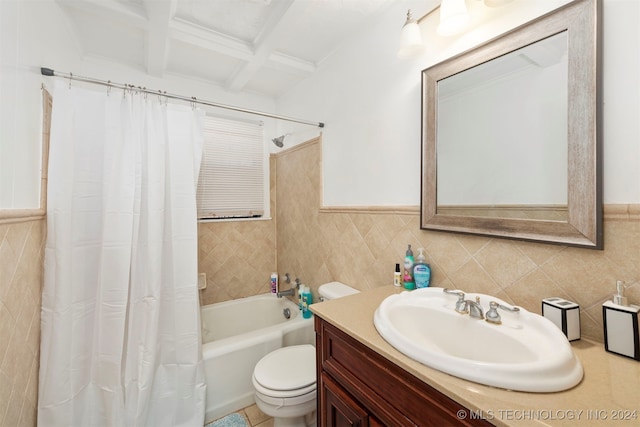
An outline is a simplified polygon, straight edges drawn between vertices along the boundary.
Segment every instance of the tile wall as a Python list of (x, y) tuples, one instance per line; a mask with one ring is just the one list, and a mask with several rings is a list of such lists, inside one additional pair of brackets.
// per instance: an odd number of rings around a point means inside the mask
[(383, 212), (374, 208), (350, 209), (321, 209), (321, 141), (315, 140), (276, 155), (278, 271), (291, 273), (316, 290), (320, 284), (335, 280), (363, 290), (392, 284), (395, 263), (401, 263), (408, 243), (426, 249), (426, 257), (432, 268), (432, 285), (491, 294), (539, 314), (542, 297), (558, 296), (577, 302), (581, 307), (582, 337), (603, 341), (601, 305), (614, 292), (616, 280), (624, 280), (629, 287), (627, 293), (631, 302), (640, 304), (640, 205), (609, 205), (605, 206), (604, 241), (605, 249), (601, 251), (538, 243), (420, 230), (418, 209)]
[(0, 223), (0, 426), (12, 427), (19, 426), (35, 426), (36, 420), (40, 333), (40, 310), (45, 232), (45, 219), (31, 221), (4, 223)]

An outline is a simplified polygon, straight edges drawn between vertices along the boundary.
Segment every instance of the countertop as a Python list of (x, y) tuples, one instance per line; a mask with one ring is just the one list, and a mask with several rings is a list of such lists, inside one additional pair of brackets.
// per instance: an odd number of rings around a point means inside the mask
[(379, 335), (373, 323), (374, 311), (386, 297), (404, 290), (390, 285), (342, 298), (311, 305), (312, 312), (335, 326), (392, 362), (459, 403), (469, 408), (469, 412), (457, 414), (458, 417), (482, 417), (499, 426), (640, 426), (640, 362), (606, 352), (603, 344), (583, 339), (572, 342), (572, 348), (582, 363), (584, 370), (583, 380), (575, 387), (566, 391), (551, 393), (531, 393), (511, 391), (482, 385), (458, 378), (428, 367), (405, 356), (390, 345)]

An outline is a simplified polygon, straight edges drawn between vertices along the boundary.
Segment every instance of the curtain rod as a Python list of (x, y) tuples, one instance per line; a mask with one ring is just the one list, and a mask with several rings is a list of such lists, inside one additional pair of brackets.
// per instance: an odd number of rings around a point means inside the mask
[(41, 67), (41, 74), (45, 76), (61, 77), (93, 84), (97, 84), (109, 87), (114, 87), (125, 90), (135, 90), (140, 92), (162, 96), (167, 98), (181, 100), (189, 102), (246, 113), (256, 115), (282, 120), (294, 122), (324, 128), (324, 122), (315, 122), (269, 113), (223, 104), (198, 99), (195, 97), (188, 97), (160, 91), (153, 91), (142, 87), (124, 84), (120, 84), (82, 76), (74, 75), (71, 73), (61, 73), (49, 68)]

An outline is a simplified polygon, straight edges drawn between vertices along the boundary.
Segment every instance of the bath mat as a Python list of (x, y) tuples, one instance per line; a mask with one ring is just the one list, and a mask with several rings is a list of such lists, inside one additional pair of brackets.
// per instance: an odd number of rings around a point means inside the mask
[(205, 427), (249, 427), (244, 417), (237, 413), (233, 413), (213, 422), (206, 425)]

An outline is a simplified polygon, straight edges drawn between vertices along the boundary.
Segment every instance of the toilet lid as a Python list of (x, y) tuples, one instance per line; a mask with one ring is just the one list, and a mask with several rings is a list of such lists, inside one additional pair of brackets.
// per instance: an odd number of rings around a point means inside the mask
[(256, 365), (254, 371), (254, 378), (258, 384), (268, 389), (279, 391), (286, 391), (300, 389), (315, 384), (316, 380), (315, 351), (315, 347), (308, 344), (280, 348), (264, 356)]

